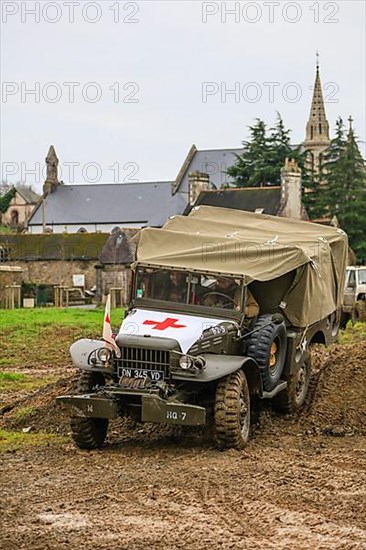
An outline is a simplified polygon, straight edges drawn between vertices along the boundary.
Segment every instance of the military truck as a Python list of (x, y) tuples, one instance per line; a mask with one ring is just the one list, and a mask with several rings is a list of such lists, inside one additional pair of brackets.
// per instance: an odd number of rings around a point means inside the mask
[(79, 340), (71, 346), (72, 361), (80, 372), (73, 395), (59, 396), (58, 402), (68, 409), (71, 419), (72, 438), (81, 449), (100, 448), (106, 437), (109, 420), (126, 415), (143, 422), (197, 426), (214, 422), (217, 443), (221, 447), (243, 448), (249, 439), (251, 423), (251, 404), (259, 399), (271, 399), (274, 409), (292, 414), (303, 406), (308, 389), (311, 365), (309, 348), (315, 342), (328, 345), (336, 339), (340, 321), (348, 243), (346, 234), (341, 230), (311, 223), (216, 207), (199, 206), (187, 216), (174, 216), (161, 229), (145, 228), (136, 236), (137, 250), (134, 264), (130, 303), (119, 331), (115, 335), (115, 349), (108, 348), (103, 340)]
[(366, 321), (366, 266), (348, 266), (346, 270), (346, 278), (342, 311), (341, 324), (341, 328), (345, 328), (349, 320), (354, 324), (359, 321)]

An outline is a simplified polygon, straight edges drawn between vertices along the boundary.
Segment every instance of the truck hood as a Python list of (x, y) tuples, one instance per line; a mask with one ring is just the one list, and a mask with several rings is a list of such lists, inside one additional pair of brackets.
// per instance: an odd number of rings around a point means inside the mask
[(123, 321), (116, 339), (117, 344), (122, 346), (123, 336), (127, 335), (150, 336), (155, 336), (177, 340), (183, 353), (187, 352), (189, 348), (193, 345), (206, 329), (216, 326), (225, 321), (225, 319), (201, 317), (193, 315), (187, 315), (178, 313), (146, 310), (142, 309), (134, 309), (130, 313)]

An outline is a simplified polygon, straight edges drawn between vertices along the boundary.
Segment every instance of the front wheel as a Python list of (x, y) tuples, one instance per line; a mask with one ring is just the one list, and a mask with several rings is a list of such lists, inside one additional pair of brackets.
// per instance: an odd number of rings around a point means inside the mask
[(220, 381), (217, 387), (215, 401), (215, 422), (217, 442), (221, 448), (230, 448), (241, 449), (246, 445), (249, 438), (250, 430), (250, 398), (248, 384), (244, 372), (239, 370), (226, 377)]
[[(70, 422), (72, 437), (76, 445), (81, 449), (91, 450), (101, 447), (105, 440), (108, 428), (108, 419), (96, 418), (71, 417)], [(74, 394), (78, 395), (93, 392), (93, 388), (97, 385), (104, 385), (105, 381), (102, 374), (93, 372), (81, 372), (77, 379), (75, 387)]]

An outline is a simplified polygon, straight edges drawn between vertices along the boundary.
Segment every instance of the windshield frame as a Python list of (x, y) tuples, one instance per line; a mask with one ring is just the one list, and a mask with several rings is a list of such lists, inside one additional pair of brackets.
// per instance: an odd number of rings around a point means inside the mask
[[(131, 286), (130, 305), (129, 309), (139, 307), (143, 307), (149, 309), (154, 309), (174, 311), (179, 310), (183, 312), (198, 314), (205, 316), (219, 316), (229, 318), (241, 319), (244, 315), (248, 287), (245, 283), (245, 275), (239, 277), (233, 274), (193, 270), (185, 269), (174, 267), (159, 266), (148, 264), (135, 264), (132, 271), (133, 277), (133, 281)], [(191, 295), (192, 285), (192, 280), (195, 275), (199, 275), (205, 277), (212, 277), (216, 279), (221, 277), (231, 279), (236, 282), (241, 289), (239, 309), (231, 309), (200, 304), (194, 304), (188, 301)], [(180, 272), (188, 275), (187, 286), (187, 302), (180, 302), (161, 299), (156, 299), (149, 297), (137, 297), (137, 290), (139, 282), (139, 276), (140, 270), (152, 269), (157, 272)]]

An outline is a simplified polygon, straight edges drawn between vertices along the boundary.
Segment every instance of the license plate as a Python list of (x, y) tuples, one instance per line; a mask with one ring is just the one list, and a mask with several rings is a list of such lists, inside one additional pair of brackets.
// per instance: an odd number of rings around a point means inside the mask
[(148, 378), (153, 381), (156, 382), (164, 380), (164, 371), (144, 369), (132, 369), (119, 367), (118, 371), (118, 375), (120, 378), (127, 377), (133, 379), (144, 379)]

